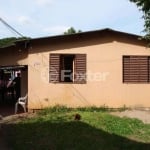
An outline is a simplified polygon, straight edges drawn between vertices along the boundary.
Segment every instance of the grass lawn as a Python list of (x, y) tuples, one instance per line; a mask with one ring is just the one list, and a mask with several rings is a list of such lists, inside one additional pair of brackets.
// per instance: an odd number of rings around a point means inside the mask
[[(122, 118), (110, 115), (106, 110), (106, 112), (96, 109), (69, 109), (62, 107), (63, 108), (57, 107), (48, 109), (41, 111), (35, 118), (26, 119), (14, 124), (10, 124), (6, 126), (7, 130), (7, 135), (9, 143), (13, 150), (150, 150), (150, 124), (144, 124), (140, 121), (136, 119)], [(80, 121), (74, 120), (75, 114), (80, 114), (81, 118)]]

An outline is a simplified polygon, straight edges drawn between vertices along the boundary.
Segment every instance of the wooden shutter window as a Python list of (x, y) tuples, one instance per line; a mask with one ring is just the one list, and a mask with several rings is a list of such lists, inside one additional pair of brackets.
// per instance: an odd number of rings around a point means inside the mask
[(74, 83), (76, 83), (85, 84), (86, 82), (86, 54), (76, 54), (75, 57), (74, 73)]
[(148, 82), (150, 82), (150, 55), (148, 58)]
[(50, 63), (49, 67), (50, 65), (49, 72), (49, 81), (54, 83), (58, 83), (60, 79), (60, 54), (50, 54)]
[(148, 56), (123, 56), (123, 82), (128, 83), (145, 83), (149, 82), (149, 69)]

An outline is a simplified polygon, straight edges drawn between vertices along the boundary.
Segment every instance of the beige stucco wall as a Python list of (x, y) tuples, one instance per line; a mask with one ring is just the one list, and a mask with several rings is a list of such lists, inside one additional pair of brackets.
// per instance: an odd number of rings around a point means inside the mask
[[(112, 38), (107, 37), (107, 39), (103, 38), (81, 40), (69, 42), (50, 44), (45, 44), (35, 45), (33, 44), (29, 51), (28, 64), (28, 96), (29, 94), (28, 105), (29, 109), (36, 109), (54, 105), (58, 104), (65, 105), (73, 107), (82, 106), (100, 106), (105, 105), (111, 107), (121, 107), (124, 105), (132, 107), (150, 107), (150, 84), (124, 84), (122, 81), (122, 55), (150, 55), (150, 49), (143, 46), (134, 44), (130, 39), (126, 38), (122, 40), (112, 40)], [(87, 54), (87, 72), (94, 74), (99, 72), (100, 76), (99, 81), (92, 79), (88, 79), (86, 84), (77, 84), (49, 83), (49, 53), (75, 54), (79, 53), (83, 53)]]

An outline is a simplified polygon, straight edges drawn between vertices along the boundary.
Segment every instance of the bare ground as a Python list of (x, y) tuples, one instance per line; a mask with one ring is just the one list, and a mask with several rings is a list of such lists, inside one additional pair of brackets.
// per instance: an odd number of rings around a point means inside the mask
[(135, 118), (140, 120), (144, 122), (142, 123), (145, 123), (150, 124), (150, 110), (138, 110), (132, 109), (134, 110), (128, 110), (121, 112), (111, 112), (112, 115), (115, 115), (120, 117), (124, 117)]

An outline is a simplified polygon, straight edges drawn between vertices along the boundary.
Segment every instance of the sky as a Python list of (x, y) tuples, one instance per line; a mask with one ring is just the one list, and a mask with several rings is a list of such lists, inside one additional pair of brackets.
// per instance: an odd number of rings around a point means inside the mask
[[(33, 38), (63, 34), (68, 28), (73, 27), (77, 30), (88, 31), (97, 30), (105, 28), (109, 28), (120, 31), (141, 35), (143, 35), (143, 29), (144, 21), (142, 18), (142, 12), (140, 12), (134, 3), (129, 2), (129, 0), (0, 0), (0, 17), (19, 32), (25, 36)], [(16, 37), (16, 35), (0, 22), (0, 38), (11, 37)]]

